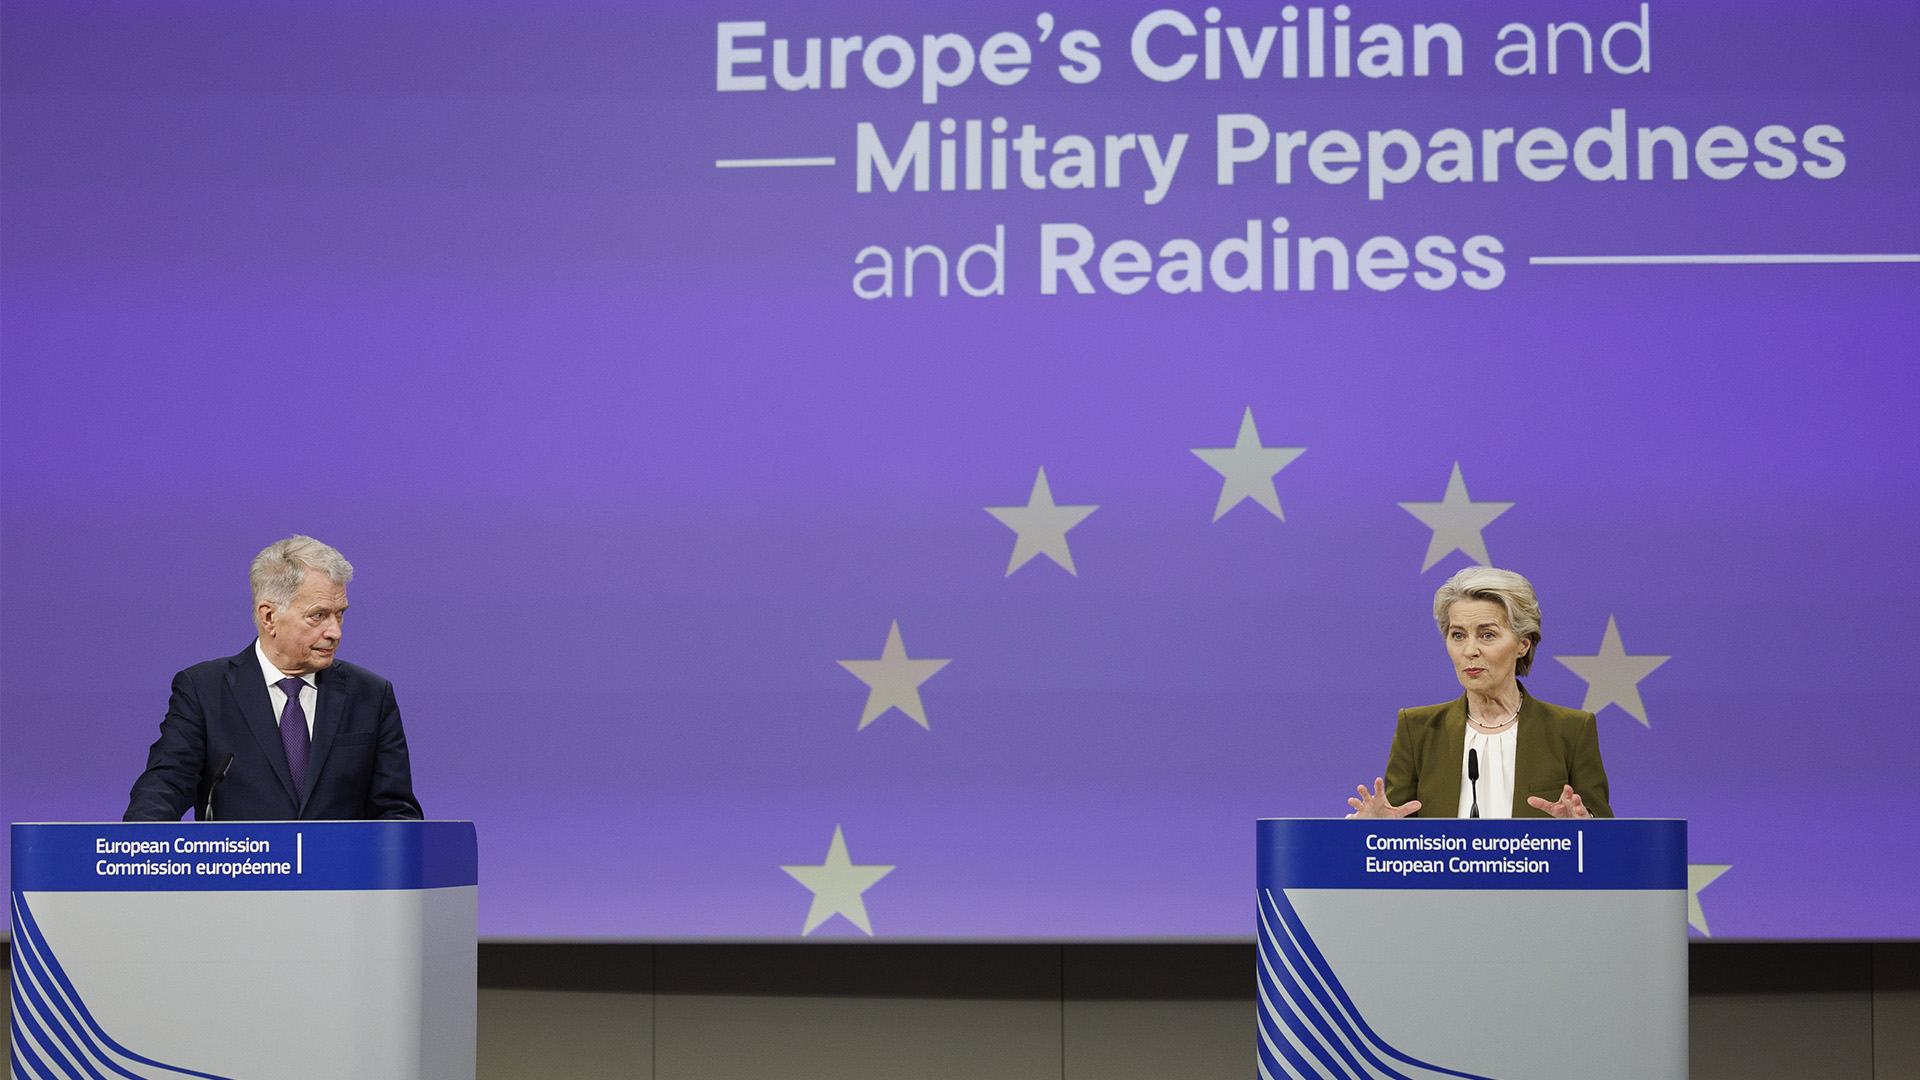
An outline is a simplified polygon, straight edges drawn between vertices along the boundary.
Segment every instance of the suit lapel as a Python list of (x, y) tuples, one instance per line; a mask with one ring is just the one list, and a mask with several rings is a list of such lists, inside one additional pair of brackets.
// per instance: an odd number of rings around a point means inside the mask
[(229, 687), (241, 715), (290, 800), (296, 799), (285, 749), (267, 690), (264, 675), (251, 644), (243, 653), (232, 658), (227, 675)]
[(1541, 816), (1527, 801), (1532, 779), (1551, 771), (1551, 749), (1547, 744), (1544, 707), (1525, 692), (1523, 683), (1520, 688), (1523, 698), (1516, 729), (1515, 774), (1513, 779), (1512, 812), (1514, 817)]
[(345, 696), (339, 684), (340, 680), (334, 669), (330, 667), (316, 673), (316, 711), (306, 790), (309, 801), (322, 773), (333, 741), (339, 730), (344, 712)]
[(1422, 812), (1424, 816), (1453, 817), (1457, 815), (1461, 783), (1461, 763), (1465, 755), (1466, 711), (1466, 699), (1464, 695), (1445, 712), (1441, 723), (1439, 760), (1442, 766), (1433, 785), (1435, 795), (1433, 812), (1428, 814), (1429, 807), (1423, 804)]

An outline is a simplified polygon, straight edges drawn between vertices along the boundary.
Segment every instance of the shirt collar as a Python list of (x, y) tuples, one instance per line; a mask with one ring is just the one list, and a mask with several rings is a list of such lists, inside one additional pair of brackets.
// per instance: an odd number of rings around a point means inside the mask
[(313, 673), (297, 676), (290, 676), (278, 669), (268, 658), (258, 638), (256, 638), (255, 652), (266, 683), (270, 689), (278, 689), (276, 684), (283, 679), (290, 677), (298, 678), (309, 687), (317, 687)]

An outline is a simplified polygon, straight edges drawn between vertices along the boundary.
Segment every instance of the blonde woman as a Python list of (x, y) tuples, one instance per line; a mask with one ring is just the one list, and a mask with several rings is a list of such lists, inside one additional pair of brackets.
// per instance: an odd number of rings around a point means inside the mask
[(1599, 752), (1595, 715), (1546, 703), (1529, 696), (1518, 678), (1529, 672), (1540, 641), (1540, 609), (1531, 584), (1517, 573), (1488, 567), (1471, 567), (1456, 574), (1435, 593), (1434, 614), (1464, 694), (1445, 703), (1400, 711), (1385, 776), (1348, 801), (1354, 817), (1612, 817), (1607, 776)]

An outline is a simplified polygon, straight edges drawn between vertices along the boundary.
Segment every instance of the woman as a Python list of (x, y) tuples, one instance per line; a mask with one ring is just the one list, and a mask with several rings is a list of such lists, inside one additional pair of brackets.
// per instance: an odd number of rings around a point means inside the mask
[(1377, 778), (1372, 792), (1360, 785), (1349, 817), (1612, 817), (1594, 714), (1554, 706), (1529, 697), (1517, 677), (1529, 673), (1540, 639), (1540, 609), (1531, 585), (1518, 574), (1488, 567), (1473, 567), (1457, 573), (1435, 593), (1434, 613), (1465, 694), (1452, 702), (1400, 711), (1385, 778)]

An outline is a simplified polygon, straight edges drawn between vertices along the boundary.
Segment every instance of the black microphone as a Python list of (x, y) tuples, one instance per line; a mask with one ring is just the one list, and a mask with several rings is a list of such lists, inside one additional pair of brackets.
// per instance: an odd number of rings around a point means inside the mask
[(228, 753), (225, 757), (216, 771), (209, 787), (204, 805), (199, 810), (198, 817), (200, 821), (212, 821), (212, 810), (214, 790), (227, 773), (234, 757), (234, 753)]
[(1479, 773), (1477, 750), (1470, 748), (1467, 760), (1467, 769), (1468, 777), (1472, 786), (1472, 804), (1470, 817), (1477, 818), (1481, 817), (1477, 803), (1477, 781)]

